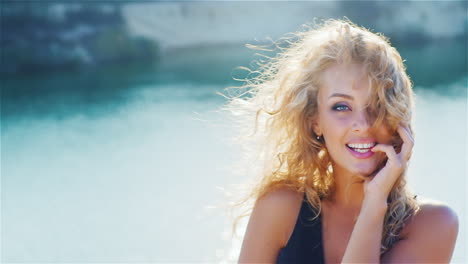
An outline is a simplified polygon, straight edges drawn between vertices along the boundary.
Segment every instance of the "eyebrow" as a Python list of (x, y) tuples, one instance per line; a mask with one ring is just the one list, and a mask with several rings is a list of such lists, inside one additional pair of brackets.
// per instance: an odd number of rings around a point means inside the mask
[(336, 93), (332, 94), (330, 97), (329, 95), (329, 99), (333, 97), (341, 97), (349, 99), (354, 100), (354, 97), (351, 96), (346, 94), (339, 93)]

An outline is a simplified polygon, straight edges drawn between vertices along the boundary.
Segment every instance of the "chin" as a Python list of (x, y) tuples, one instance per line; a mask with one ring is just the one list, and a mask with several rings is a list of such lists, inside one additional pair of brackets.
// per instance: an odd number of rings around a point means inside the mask
[(376, 169), (376, 166), (371, 166), (373, 167), (369, 167), (363, 168), (364, 167), (358, 168), (354, 168), (354, 170), (352, 170), (353, 174), (357, 174), (363, 176), (368, 176), (372, 174)]
[(375, 174), (376, 171), (378, 171), (379, 164), (378, 160), (363, 160), (356, 162), (357, 161), (346, 162), (346, 161), (341, 164), (341, 167), (339, 164), (335, 164), (335, 165), (340, 167), (342, 171), (343, 170), (352, 175), (360, 175), (364, 177), (367, 177), (371, 175)]

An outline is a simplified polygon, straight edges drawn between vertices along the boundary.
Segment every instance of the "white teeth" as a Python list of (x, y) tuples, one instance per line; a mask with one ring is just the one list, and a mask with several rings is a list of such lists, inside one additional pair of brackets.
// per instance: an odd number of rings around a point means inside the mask
[(368, 149), (376, 145), (375, 141), (374, 143), (358, 144), (346, 144), (350, 147), (354, 149)]
[(365, 153), (371, 151), (368, 149), (353, 149), (354, 151), (362, 153)]

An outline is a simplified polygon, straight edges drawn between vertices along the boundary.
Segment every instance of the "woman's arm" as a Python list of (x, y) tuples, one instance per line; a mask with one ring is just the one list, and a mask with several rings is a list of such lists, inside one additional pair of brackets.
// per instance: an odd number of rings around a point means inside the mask
[[(379, 255), (380, 255), (381, 236), (386, 208), (386, 201), (389, 193), (395, 181), (403, 172), (411, 155), (414, 142), (408, 127), (399, 126), (398, 131), (403, 141), (401, 152), (397, 154), (392, 146), (378, 144), (372, 150), (386, 153), (388, 160), (384, 168), (379, 171), (373, 178), (365, 181), (364, 186), (365, 197), (356, 223), (349, 242), (342, 260), (343, 263), (357, 262), (374, 263), (380, 263)], [(455, 212), (447, 205), (421, 206), (421, 210), (414, 216), (407, 230), (407, 239), (400, 241), (382, 257), (382, 262), (389, 263), (448, 263), (453, 252), (458, 232), (458, 218)]]
[(383, 218), (385, 214), (385, 210), (381, 210), (378, 205), (370, 203), (364, 204), (359, 215), (342, 261), (344, 263), (449, 263), (454, 250), (459, 228), (458, 217), (454, 211), (446, 205), (438, 203), (427, 203), (421, 206), (421, 209), (412, 219), (405, 228), (407, 238), (398, 242), (387, 252), (383, 256), (381, 260), (379, 259), (380, 251), (381, 236), (383, 225)]
[(360, 213), (358, 217), (353, 230), (341, 263), (379, 263), (380, 253), (380, 248), (383, 228), (384, 218), (387, 208), (386, 200), (382, 202), (379, 200), (365, 200), (363, 202)]
[(238, 262), (241, 263), (275, 263), (280, 249), (284, 247), (293, 231), (302, 202), (303, 196), (295, 191), (284, 188), (272, 191), (257, 201), (250, 217), (246, 232), (244, 238), (241, 251)]
[(381, 152), (386, 154), (387, 158), (385, 166), (375, 175), (365, 180), (363, 185), (364, 191), (364, 198), (359, 215), (349, 241), (342, 260), (343, 263), (380, 263), (380, 250), (385, 213), (387, 209), (387, 198), (392, 188), (396, 181), (404, 172), (407, 166), (407, 163), (410, 158), (414, 142), (408, 125), (400, 125), (397, 130), (403, 142), (400, 153), (397, 153), (394, 147), (390, 145), (378, 144), (370, 150), (374, 152)]

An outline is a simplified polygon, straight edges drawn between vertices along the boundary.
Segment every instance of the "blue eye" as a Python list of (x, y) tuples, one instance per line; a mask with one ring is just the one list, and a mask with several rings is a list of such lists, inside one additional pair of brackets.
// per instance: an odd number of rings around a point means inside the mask
[(349, 109), (349, 107), (345, 105), (341, 104), (338, 104), (334, 106), (331, 108), (335, 111), (340, 111), (338, 112), (344, 111)]

